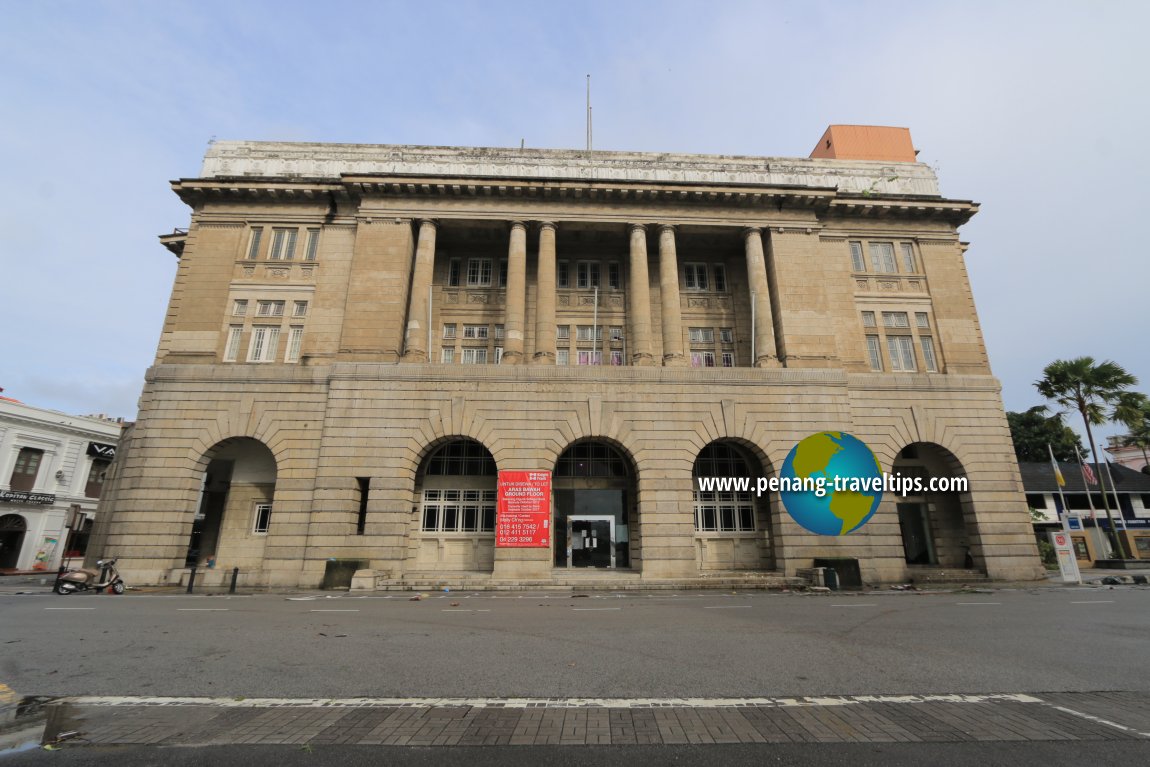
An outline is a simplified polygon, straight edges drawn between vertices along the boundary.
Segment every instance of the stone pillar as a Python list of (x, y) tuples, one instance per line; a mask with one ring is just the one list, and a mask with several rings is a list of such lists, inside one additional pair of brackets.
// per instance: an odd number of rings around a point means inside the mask
[(421, 363), (429, 361), (427, 316), (428, 312), (429, 289), (432, 283), (437, 225), (435, 221), (423, 218), (420, 223), (407, 317), (404, 351), (401, 362)]
[(761, 228), (748, 228), (743, 231), (744, 237), (749, 289), (755, 314), (754, 329), (755, 337), (754, 358), (751, 362), (752, 367), (778, 367), (779, 363), (776, 354), (769, 285), (766, 268)]
[(662, 316), (663, 366), (683, 366), (689, 363), (684, 353), (678, 272), (674, 230), (672, 225), (660, 225), (659, 253), (660, 259), (660, 279)]
[(552, 222), (541, 222), (537, 272), (535, 349), (532, 364), (555, 364), (556, 329), (555, 318), (556, 290), (556, 225)]
[(505, 305), (505, 334), (502, 364), (523, 364), (526, 296), (526, 224), (521, 221), (512, 221), (508, 254), (508, 276)]
[(646, 227), (639, 224), (631, 224), (630, 229), (630, 264), (628, 322), (628, 347), (631, 352), (631, 365), (650, 366), (656, 364), (651, 349), (651, 316)]

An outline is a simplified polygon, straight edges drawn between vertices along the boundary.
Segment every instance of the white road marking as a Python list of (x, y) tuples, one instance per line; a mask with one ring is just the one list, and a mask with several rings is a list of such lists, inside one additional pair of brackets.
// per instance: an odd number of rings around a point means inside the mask
[(1072, 601), (1071, 604), (1104, 604), (1113, 603), (1114, 600), (1090, 600), (1086, 601)]
[(79, 696), (59, 699), (53, 703), (96, 706), (189, 705), (227, 708), (384, 707), (428, 708), (443, 707), (489, 707), (513, 709), (530, 708), (652, 708), (659, 707), (704, 708), (747, 706), (788, 708), (793, 707), (844, 706), (869, 703), (953, 703), (958, 704), (1003, 702), (1044, 704), (1042, 699), (1030, 694), (994, 694), (876, 695), (775, 698), (449, 698), (355, 698), (335, 699), (247, 698), (240, 700), (229, 698), (123, 696)]
[(228, 611), (228, 608), (177, 608), (177, 611)]
[(48, 607), (44, 610), (94, 610), (97, 608), (91, 607)]
[(359, 609), (313, 609), (309, 612), (359, 612)]
[(440, 611), (447, 612), (491, 612), (491, 609), (443, 609)]
[(752, 605), (733, 605), (731, 606), (704, 606), (703, 610), (704, 609), (749, 609)]
[(575, 611), (618, 611), (622, 609), (618, 607), (609, 607), (607, 608), (571, 608)]
[(859, 607), (872, 607), (878, 605), (874, 603), (866, 603), (864, 604), (831, 604), (830, 607), (846, 607), (850, 608)]
[(994, 602), (961, 602), (955, 604), (962, 605), (999, 605), (1002, 603)]
[(1144, 737), (1150, 737), (1150, 733), (1140, 732), (1132, 728), (1090, 714), (1051, 704), (1051, 708), (1091, 721), (1109, 726), (1127, 732), (1131, 732)]

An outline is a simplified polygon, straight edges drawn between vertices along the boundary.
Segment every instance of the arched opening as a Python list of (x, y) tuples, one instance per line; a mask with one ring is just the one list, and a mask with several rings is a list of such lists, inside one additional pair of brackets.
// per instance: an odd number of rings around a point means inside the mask
[(719, 440), (704, 447), (697, 457), (693, 469), (694, 524), (697, 562), (701, 570), (771, 570), (775, 567), (770, 521), (769, 502), (765, 495), (757, 495), (755, 491), (757, 478), (766, 476), (762, 462), (747, 449), (730, 440)]
[(0, 517), (0, 569), (17, 569), (27, 529), (26, 519), (20, 514), (7, 514)]
[(472, 439), (456, 439), (442, 443), (426, 456), (417, 474), (416, 484), (417, 504), (412, 540), (416, 543), (415, 568), (421, 570), (491, 572), (494, 566), (494, 541), (498, 475), (494, 457), (484, 445)]
[(630, 459), (621, 451), (605, 441), (583, 441), (571, 444), (558, 459), (553, 477), (553, 566), (568, 568), (637, 568), (639, 558), (638, 521), (636, 517), (636, 473)]
[(233, 566), (251, 566), (262, 562), (266, 538), (273, 525), (273, 504), (277, 473), (275, 457), (263, 442), (249, 438), (234, 438), (219, 442), (204, 455), (207, 461), (197, 512), (193, 524), (186, 556), (186, 566), (214, 566), (217, 562)]
[(973, 508), (969, 492), (932, 492), (928, 486), (932, 478), (965, 478), (966, 474), (960, 462), (950, 451), (934, 443), (914, 443), (902, 448), (894, 462), (891, 471), (897, 476), (919, 479), (923, 491), (897, 497), (896, 505), (906, 565), (951, 568), (973, 568), (977, 562), (975, 554), (978, 549), (977, 527), (973, 519)]

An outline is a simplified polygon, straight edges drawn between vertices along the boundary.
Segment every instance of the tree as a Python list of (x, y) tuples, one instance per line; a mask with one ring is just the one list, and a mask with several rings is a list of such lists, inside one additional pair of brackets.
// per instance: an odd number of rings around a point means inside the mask
[(1059, 415), (1049, 416), (1047, 406), (1038, 405), (1022, 413), (1010, 412), (1006, 414), (1016, 455), (1020, 462), (1046, 462), (1051, 457), (1047, 445), (1052, 448), (1056, 461), (1075, 461), (1075, 448), (1083, 449), (1079, 436), (1072, 429), (1065, 425)]
[(1124, 392), (1115, 408), (1114, 413), (1115, 420), (1124, 424), (1129, 430), (1128, 434), (1121, 439), (1123, 445), (1140, 447), (1143, 455), (1144, 462), (1143, 473), (1150, 474), (1150, 458), (1147, 451), (1150, 446), (1150, 399), (1143, 394), (1135, 392)]
[[(1092, 357), (1087, 356), (1069, 360), (1057, 360), (1044, 367), (1043, 378), (1033, 384), (1043, 397), (1055, 402), (1067, 411), (1076, 410), (1082, 416), (1095, 466), (1099, 466), (1097, 447), (1092, 434), (1092, 426), (1101, 425), (1114, 418), (1114, 408), (1122, 404), (1122, 398), (1130, 387), (1137, 385), (1137, 378), (1113, 361), (1096, 363)], [(1123, 558), (1128, 556), (1117, 535), (1107, 495), (1104, 491), (1103, 500), (1109, 524), (1111, 543)]]

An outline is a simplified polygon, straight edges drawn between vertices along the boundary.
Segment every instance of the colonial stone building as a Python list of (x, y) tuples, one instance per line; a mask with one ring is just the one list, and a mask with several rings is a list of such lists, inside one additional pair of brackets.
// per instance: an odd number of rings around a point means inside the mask
[[(316, 586), (334, 566), (373, 571), (379, 585), (564, 583), (587, 577), (639, 583), (704, 582), (737, 573), (792, 576), (822, 557), (854, 558), (868, 583), (940, 576), (1030, 578), (1041, 572), (996, 380), (988, 363), (956, 230), (978, 210), (973, 202), (942, 198), (932, 169), (915, 161), (907, 130), (833, 126), (809, 159), (542, 150), (217, 141), (208, 150), (200, 177), (172, 182), (173, 190), (193, 210), (190, 228), (160, 238), (180, 261), (154, 367), (148, 371), (137, 425), (125, 445), (109, 498), (101, 553), (116, 554), (132, 583), (175, 580), (190, 563), (240, 571), (254, 584)], [(822, 430), (848, 431), (869, 444), (887, 471), (970, 478), (970, 492), (885, 498), (875, 518), (855, 534), (833, 538), (805, 533), (770, 494), (698, 492), (697, 476), (774, 476), (798, 439)], [(496, 546), (497, 471), (535, 472), (552, 480), (544, 546)]]

